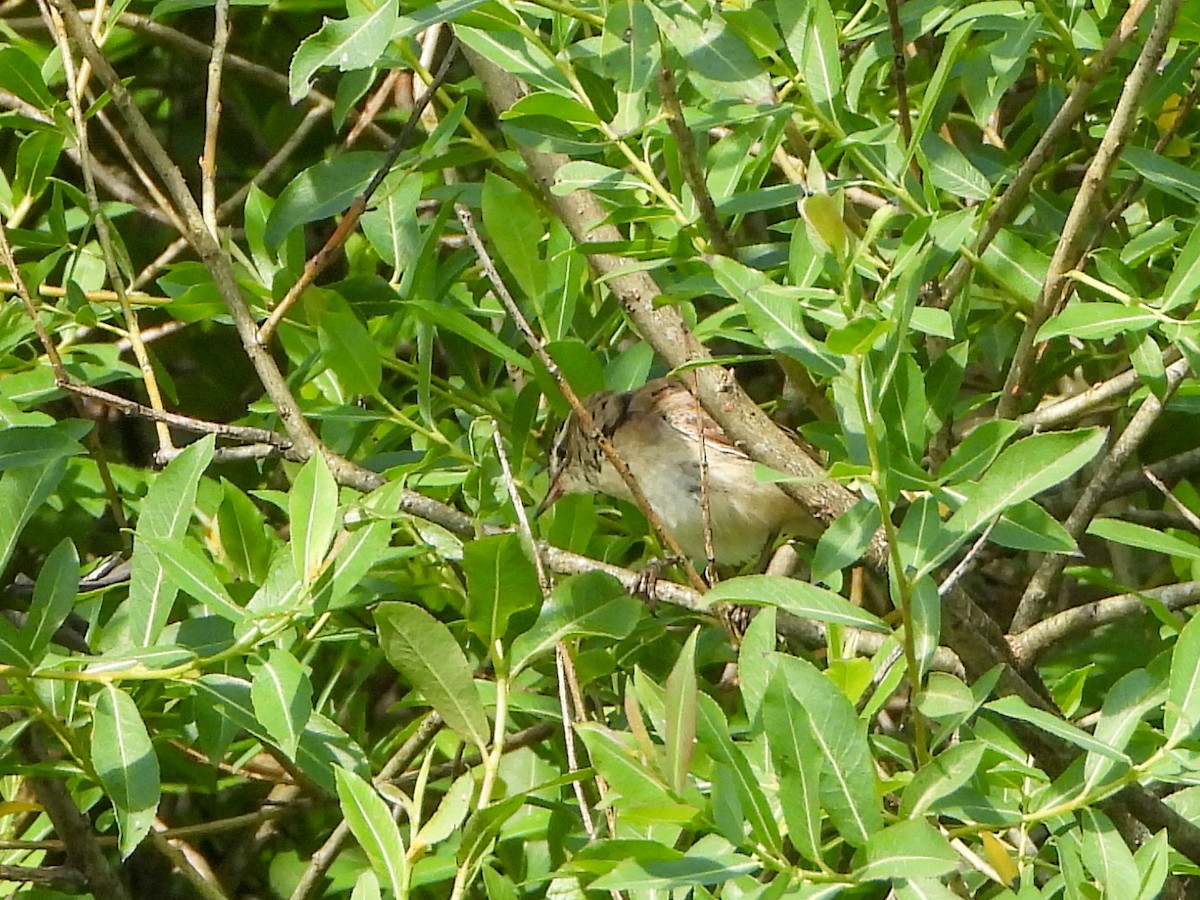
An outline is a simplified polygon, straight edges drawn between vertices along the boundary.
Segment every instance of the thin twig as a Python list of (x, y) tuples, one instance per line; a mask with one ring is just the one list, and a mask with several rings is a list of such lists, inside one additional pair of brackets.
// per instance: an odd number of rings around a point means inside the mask
[(680, 164), (685, 181), (691, 190), (710, 240), (717, 253), (733, 259), (735, 253), (735, 247), (718, 214), (699, 159), (693, 134), (686, 124), (676, 87), (674, 75), (668, 62), (664, 59), (658, 73), (658, 85), (666, 120), (677, 146)]
[(899, 0), (886, 0), (893, 54), (893, 79), (896, 87), (898, 119), (906, 148), (912, 143), (913, 137), (910, 108), (907, 93), (906, 60), (904, 49), (905, 43), (898, 10)]
[(1144, 476), (1183, 517), (1194, 529), (1200, 530), (1200, 518), (1174, 495), (1163, 481), (1159, 479), (1149, 467), (1143, 466), (1141, 470)]
[(409, 119), (392, 145), (372, 180), (362, 194), (351, 203), (334, 232), (319, 251), (308, 260), (300, 277), (276, 307), (258, 331), (258, 341), (264, 345), (269, 344), (278, 325), (303, 292), (329, 263), (351, 234), (374, 194), (388, 174), (402, 151), (406, 148), (420, 121), (420, 115), (447, 77), (457, 49), (457, 39), (448, 49), (436, 76), (417, 102)]
[(267, 429), (211, 422), (179, 414), (159, 411), (112, 393), (71, 381), (64, 373), (58, 387), (123, 411), (129, 414), (170, 425), (193, 433), (214, 435), (235, 440), (272, 445), (277, 452), (292, 447), (292, 442), (285, 436)]
[[(39, 0), (39, 4), (51, 26), (61, 57), (68, 86), (68, 95), (75, 126), (86, 195), (101, 248), (109, 281), (117, 294), (127, 330), (151, 406), (156, 410), (165, 411), (165, 406), (159, 389), (157, 377), (145, 346), (140, 341), (138, 316), (133, 309), (125, 290), (125, 281), (118, 265), (108, 220), (100, 204), (91, 167), (91, 155), (88, 143), (88, 129), (81, 103), (81, 84), (76, 78), (74, 58), (71, 54), (63, 19), (46, 4), (49, 0)], [(160, 449), (172, 447), (169, 431), (164, 423), (157, 423), (156, 430)], [(102, 55), (92, 36), (81, 25), (80, 30), (102, 60)]]
[(967, 572), (974, 561), (985, 545), (999, 519), (994, 517), (987, 527), (962, 559), (938, 587), (939, 596), (944, 596), (952, 590)]
[(193, 851), (178, 844), (164, 836), (162, 832), (165, 828), (160, 829), (160, 821), (156, 819), (156, 823), (150, 830), (148, 837), (150, 845), (169, 861), (173, 868), (180, 872), (200, 897), (204, 900), (228, 900), (228, 896), (222, 891), (207, 863)]
[(225, 54), (230, 31), (228, 18), (229, 0), (215, 0), (214, 33), (211, 57), (208, 70), (204, 140), (204, 148), (200, 163), (202, 190), (202, 209), (203, 217), (214, 237), (216, 237), (218, 225), (216, 195), (217, 150), (221, 104), (220, 99), (221, 79)]

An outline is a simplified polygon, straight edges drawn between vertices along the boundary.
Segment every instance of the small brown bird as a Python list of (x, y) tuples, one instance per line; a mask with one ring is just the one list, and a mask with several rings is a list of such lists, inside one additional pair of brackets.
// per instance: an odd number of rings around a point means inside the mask
[[(598, 392), (584, 402), (599, 428), (629, 468), (657, 514), (688, 555), (698, 560), (706, 557), (701, 506), (701, 434), (708, 466), (707, 490), (715, 560), (736, 565), (762, 553), (768, 542), (781, 532), (813, 538), (823, 530), (804, 508), (775, 484), (757, 481), (752, 460), (732, 443), (716, 422), (701, 409), (692, 394), (677, 382), (659, 378), (630, 393)], [(551, 484), (542, 509), (569, 493), (601, 493), (631, 501), (631, 492), (593, 439), (572, 414), (559, 430), (550, 460)]]

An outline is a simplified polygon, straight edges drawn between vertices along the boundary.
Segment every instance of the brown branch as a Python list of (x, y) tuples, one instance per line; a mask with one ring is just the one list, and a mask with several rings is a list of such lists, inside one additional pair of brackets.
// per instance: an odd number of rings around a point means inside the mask
[(180, 872), (199, 896), (205, 900), (228, 900), (227, 895), (222, 891), (206, 861), (191, 848), (178, 839), (168, 839), (159, 828), (160, 824), (157, 820), (147, 836), (150, 845), (171, 864), (174, 869)]
[(87, 888), (86, 879), (76, 868), (66, 866), (30, 867), (11, 865), (0, 865), (0, 881), (37, 884), (68, 894), (82, 894)]
[(936, 306), (947, 309), (965, 286), (972, 269), (972, 260), (980, 257), (1002, 228), (1011, 222), (1020, 211), (1036, 177), (1056, 152), (1059, 143), (1087, 111), (1090, 94), (1106, 71), (1111, 67), (1120, 51), (1136, 31), (1138, 21), (1151, 4), (1151, 0), (1134, 0), (1101, 51), (1077, 79), (1074, 88), (989, 214), (971, 252), (960, 257), (944, 280)]
[[(1168, 368), (1166, 375), (1167, 384), (1164, 399), (1151, 393), (1142, 404), (1102, 462), (1064, 524), (1066, 530), (1075, 541), (1080, 538), (1106, 498), (1107, 492), (1132, 455), (1145, 439), (1150, 429), (1161, 413), (1166, 400), (1172, 395), (1189, 370), (1185, 360)], [(1047, 554), (1027, 586), (1013, 619), (1012, 630), (1020, 633), (1035, 624), (1045, 613), (1068, 559), (1065, 554)]]
[(216, 176), (217, 168), (217, 141), (221, 107), (220, 98), (221, 78), (230, 30), (228, 18), (229, 0), (216, 0), (215, 6), (213, 46), (208, 71), (208, 84), (205, 111), (204, 147), (200, 162), (202, 185), (202, 214), (215, 237), (217, 230)]
[[(1129, 393), (1141, 384), (1140, 374), (1131, 368), (1108, 380), (1096, 385), (1081, 393), (1064, 399), (1041, 403), (1037, 409), (1015, 418), (1022, 432), (1026, 433), (1063, 426), (1100, 409), (1122, 396)], [(1163, 354), (1163, 364), (1169, 366), (1180, 360), (1180, 352), (1171, 346)]]
[(662, 101), (662, 106), (668, 126), (676, 142), (683, 176), (692, 193), (713, 246), (717, 253), (733, 259), (735, 252), (735, 247), (718, 214), (699, 159), (693, 134), (687, 125), (677, 92), (674, 73), (665, 59), (658, 73), (658, 85)]
[(1142, 616), (1150, 613), (1146, 601), (1151, 599), (1161, 603), (1169, 610), (1180, 610), (1200, 603), (1200, 581), (1191, 581), (1110, 597), (1068, 609), (1045, 619), (1009, 639), (1015, 656), (1024, 667), (1034, 666), (1047, 651), (1062, 645), (1067, 639), (1080, 636), (1108, 624), (1135, 616)]
[(1075, 283), (1067, 275), (1080, 265), (1097, 221), (1097, 204), (1132, 130), (1144, 95), (1166, 48), (1171, 29), (1179, 12), (1181, 0), (1162, 0), (1156, 11), (1155, 21), (1133, 69), (1126, 81), (1115, 111), (1076, 195), (1051, 261), (1041, 290), (1018, 341), (996, 412), (997, 418), (1009, 418), (1015, 411), (1022, 394), (1028, 390), (1028, 382), (1036, 357), (1036, 334), (1041, 327), (1066, 301)]
[(913, 136), (910, 107), (907, 94), (906, 61), (904, 50), (905, 43), (898, 10), (899, 0), (886, 0), (893, 54), (893, 77), (897, 94), (897, 109), (900, 126), (906, 148), (913, 142)]

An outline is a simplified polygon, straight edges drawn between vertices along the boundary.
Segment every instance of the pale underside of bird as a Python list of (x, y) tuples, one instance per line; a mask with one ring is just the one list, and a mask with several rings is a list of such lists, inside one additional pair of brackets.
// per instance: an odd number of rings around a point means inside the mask
[[(715, 561), (734, 565), (759, 556), (774, 537), (784, 534), (815, 538), (822, 530), (814, 519), (776, 484), (756, 480), (753, 461), (737, 447), (680, 383), (661, 378), (629, 393), (597, 392), (584, 401), (597, 426), (628, 467), (654, 510), (690, 558), (700, 560), (706, 557), (701, 497), (707, 495)], [(631, 501), (633, 494), (592, 437), (572, 414), (559, 431), (551, 456), (551, 484), (543, 508), (568, 493), (599, 493)], [(707, 483), (702, 492), (701, 442), (707, 466)]]

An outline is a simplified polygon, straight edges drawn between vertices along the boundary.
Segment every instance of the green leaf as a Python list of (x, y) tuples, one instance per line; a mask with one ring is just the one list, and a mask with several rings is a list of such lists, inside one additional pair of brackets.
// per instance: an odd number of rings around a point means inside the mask
[(1049, 259), (1011, 229), (1002, 229), (986, 249), (982, 258), (982, 268), (999, 284), (1030, 304), (1037, 300), (1049, 266)]
[(32, 203), (41, 197), (58, 162), (63, 150), (63, 136), (53, 131), (38, 131), (23, 139), (18, 148), (13, 186), (14, 195), (26, 203)]
[(1186, 305), (1195, 305), (1197, 292), (1200, 287), (1200, 227), (1193, 229), (1183, 250), (1174, 258), (1171, 270), (1159, 307), (1165, 313)]
[(306, 223), (327, 218), (335, 214), (344, 212), (363, 191), (384, 161), (384, 153), (363, 151), (345, 153), (333, 159), (320, 162), (304, 170), (285, 188), (271, 210), (263, 235), (265, 246), (271, 252), (275, 252), (292, 230)]
[(925, 815), (934, 805), (937, 800), (953, 792), (966, 783), (979, 771), (982, 757), (987, 745), (981, 741), (965, 741), (948, 748), (919, 770), (903, 792), (900, 810), (901, 818), (914, 818)]
[(705, 597), (711, 604), (720, 601), (740, 604), (769, 605), (799, 617), (813, 619), (830, 624), (847, 625), (887, 634), (891, 634), (891, 628), (879, 618), (826, 589), (794, 579), (764, 575), (752, 575), (734, 578), (716, 585)]
[(1045, 553), (1071, 553), (1077, 550), (1077, 545), (1063, 525), (1054, 518), (1034, 501), (1025, 501), (1005, 511), (990, 533), (989, 540), (997, 545), (1014, 549)]
[(592, 882), (589, 887), (595, 890), (640, 892), (663, 891), (702, 885), (718, 885), (757, 871), (763, 866), (757, 860), (726, 850), (722, 852), (710, 850), (697, 843), (681, 859), (665, 860), (642, 860), (632, 859), (621, 862), (610, 872)]
[(695, 670), (696, 641), (699, 631), (698, 627), (692, 631), (685, 643), (666, 683), (664, 701), (666, 718), (665, 742), (666, 773), (670, 787), (677, 795), (682, 795), (687, 787), (697, 728), (696, 717), (698, 687)]
[(212, 560), (199, 549), (196, 543), (184, 535), (172, 540), (146, 535), (140, 539), (150, 550), (164, 575), (174, 587), (204, 604), (211, 611), (235, 623), (241, 623), (245, 618), (245, 612), (228, 593)]
[(1169, 847), (1166, 829), (1162, 829), (1136, 851), (1134, 856), (1141, 878), (1139, 890), (1135, 900), (1153, 900), (1160, 896), (1168, 875), (1168, 863)]
[(1132, 145), (1124, 148), (1121, 157), (1121, 162), (1130, 166), (1149, 183), (1167, 193), (1192, 204), (1200, 203), (1200, 175), (1185, 166), (1167, 159), (1148, 148)]
[(942, 483), (969, 481), (977, 478), (991, 465), (1020, 426), (1011, 420), (989, 420), (971, 431), (962, 441), (955, 446), (937, 474)]
[(1061, 313), (1044, 323), (1038, 332), (1035, 340), (1040, 342), (1067, 335), (1083, 340), (1110, 340), (1120, 334), (1143, 331), (1153, 327), (1162, 319), (1155, 311), (1141, 309), (1114, 302), (1090, 301), (1078, 301), (1068, 305)]
[(806, 2), (792, 2), (779, 4), (778, 11), (783, 36), (789, 51), (815, 104), (827, 116), (833, 117), (835, 101), (840, 101), (842, 93), (842, 76), (838, 44), (837, 24), (827, 0), (806, 0)]
[[(1095, 738), (1113, 750), (1123, 752), (1138, 725), (1147, 713), (1160, 707), (1166, 698), (1166, 684), (1152, 676), (1145, 669), (1136, 669), (1125, 674), (1106, 692), (1094, 731)], [(1119, 765), (1113, 759), (1097, 754), (1089, 754), (1085, 761), (1084, 770), (1085, 783), (1090, 787), (1099, 784)]]
[(7, 566), (22, 530), (34, 513), (58, 485), (66, 471), (66, 460), (60, 459), (48, 465), (18, 468), (0, 474), (0, 573)]
[(373, 870), (366, 869), (360, 872), (351, 893), (351, 900), (382, 900), (379, 880)]
[(648, 116), (646, 96), (655, 79), (654, 74), (661, 60), (661, 48), (658, 30), (653, 14), (645, 3), (619, 0), (609, 6), (600, 43), (601, 62), (604, 72), (612, 81), (617, 97), (617, 110), (611, 124), (621, 134), (632, 133), (644, 124)]
[(79, 583), (79, 561), (76, 548), (69, 538), (64, 538), (51, 552), (46, 559), (36, 581), (28, 618), (23, 630), (28, 637), (30, 655), (35, 659), (42, 656), (58, 628), (62, 625), (73, 608)]
[(422, 825), (418, 834), (413, 840), (414, 845), (430, 846), (445, 840), (459, 831), (470, 810), (472, 796), (475, 790), (476, 782), (472, 772), (467, 772), (455, 779), (446, 792), (434, 813)]
[(337, 767), (334, 771), (339, 802), (347, 825), (369, 860), (375, 874), (387, 884), (396, 898), (406, 897), (407, 867), (406, 852), (402, 837), (387, 805), (370, 783), (353, 772)]
[[(539, 247), (545, 232), (537, 207), (527, 194), (507, 180), (489, 172), (485, 176), (482, 193), (482, 214), (489, 238), (495, 247), (497, 255), (512, 274), (520, 291), (527, 297), (537, 302), (546, 291), (546, 266), (539, 255)], [(563, 102), (567, 99), (546, 94), (541, 96)]]
[[(299, 741), (294, 759), (302, 772), (321, 788), (332, 795), (336, 790), (334, 770), (338, 767), (350, 769), (364, 776), (368, 773), (365, 755), (362, 750), (340, 727), (318, 712), (312, 712)], [(210, 673), (194, 683), (198, 700), (217, 709), (238, 728), (267, 743), (274, 743), (274, 738), (258, 720), (254, 711), (251, 683), (239, 678)]]
[(454, 31), (463, 44), (508, 72), (524, 79), (532, 86), (552, 93), (571, 96), (573, 91), (567, 80), (547, 56), (543, 44), (535, 45), (506, 20), (502, 27), (491, 31), (457, 24)]
[(264, 579), (268, 571), (272, 550), (271, 542), (267, 536), (265, 517), (245, 493), (229, 481), (222, 479), (224, 496), (217, 513), (218, 532), (221, 545), (227, 559), (236, 573), (244, 579), (258, 583)]
[(630, 597), (618, 581), (606, 573), (593, 571), (582, 575), (569, 577), (556, 585), (533, 626), (515, 640), (511, 649), (512, 669), (515, 674), (562, 641), (582, 637), (606, 637), (615, 641), (625, 637), (632, 632), (642, 614), (642, 604)]
[(557, 196), (564, 196), (576, 190), (584, 189), (603, 194), (610, 194), (614, 192), (636, 190), (650, 190), (644, 181), (619, 169), (586, 160), (569, 161), (557, 170), (551, 192)]
[(936, 584), (926, 575), (914, 581), (911, 597), (913, 640), (917, 663), (919, 667), (918, 682), (923, 681), (939, 644), (941, 620), (941, 601)]
[(1109, 518), (1100, 517), (1092, 520), (1087, 529), (1087, 533), (1104, 540), (1166, 555), (1194, 561), (1200, 560), (1200, 547), (1165, 532), (1135, 523)]
[(1164, 708), (1164, 722), (1163, 731), (1169, 743), (1175, 744), (1195, 733), (1200, 724), (1200, 617), (1191, 617), (1180, 633), (1172, 652), (1167, 702)]
[(922, 145), (934, 115), (939, 109), (939, 100), (949, 80), (960, 50), (972, 29), (970, 23), (964, 23), (951, 31), (937, 55), (937, 66), (925, 89), (917, 119), (913, 126), (912, 138), (901, 168), (906, 168), (910, 163), (914, 155)]
[(1104, 813), (1092, 808), (1083, 808), (1079, 814), (1082, 834), (1081, 855), (1084, 863), (1110, 897), (1138, 897), (1141, 879), (1132, 854), (1113, 824)]
[(47, 111), (53, 107), (55, 101), (53, 96), (49, 90), (38, 66), (26, 53), (16, 47), (9, 46), (0, 49), (0, 87), (38, 108)]
[(1030, 706), (1018, 696), (1009, 696), (988, 703), (984, 708), (1004, 716), (1028, 723), (1048, 733), (1075, 745), (1090, 753), (1095, 753), (1113, 760), (1128, 764), (1130, 759), (1121, 751), (1113, 749), (1086, 732), (1050, 713)]
[(777, 637), (776, 612), (775, 607), (766, 607), (751, 619), (739, 645), (737, 667), (738, 681), (748, 720), (752, 722), (757, 720), (766, 688), (773, 670), (769, 663), (769, 655), (775, 649)]
[(922, 167), (928, 174), (929, 180), (937, 187), (952, 195), (979, 201), (986, 200), (991, 194), (991, 186), (984, 175), (972, 165), (964, 154), (937, 134), (931, 132), (925, 134), (921, 140), (918, 155), (924, 157)]
[(738, 33), (728, 27), (721, 16), (711, 16), (701, 20), (685, 6), (676, 7), (670, 16), (651, 3), (650, 8), (656, 15), (660, 31), (682, 57), (687, 78), (705, 98), (716, 100), (738, 100), (750, 103), (770, 103), (773, 96), (771, 85), (762, 63)]
[(398, 271), (405, 271), (419, 256), (421, 239), (416, 212), (423, 186), (419, 173), (392, 171), (387, 177), (373, 199), (370, 209), (363, 214), (360, 221), (363, 233), (383, 260)]
[(119, 849), (122, 858), (127, 858), (149, 831), (156, 813), (161, 793), (159, 764), (148, 733), (136, 705), (130, 696), (115, 686), (109, 685), (101, 690), (97, 698), (91, 740), (92, 763), (102, 787), (113, 804), (119, 830)]
[(291, 529), (291, 546), (295, 572), (305, 584), (311, 584), (317, 576), (340, 522), (338, 511), (338, 488), (322, 455), (316, 452), (308, 461), (297, 476), (288, 497), (288, 510)]
[(1081, 429), (1074, 431), (1033, 435), (1006, 448), (984, 475), (969, 499), (956, 511), (945, 526), (942, 540), (929, 559), (918, 561), (921, 573), (926, 574), (946, 559), (964, 542), (995, 517), (1012, 507), (1063, 481), (1092, 459), (1104, 444), (1104, 433), (1098, 429)]
[(812, 730), (813, 724), (788, 687), (784, 674), (777, 668), (766, 689), (762, 704), (763, 724), (772, 756), (779, 774), (779, 795), (790, 841), (800, 855), (811, 862), (821, 861), (821, 820), (820, 777), (822, 766), (821, 752)]
[(48, 466), (62, 458), (86, 453), (85, 449), (61, 426), (43, 427), (9, 426), (0, 431), (0, 472), (18, 467)]
[(712, 273), (720, 286), (741, 305), (751, 327), (769, 349), (786, 354), (805, 365), (817, 377), (827, 377), (838, 373), (842, 367), (841, 360), (819, 341), (810, 335), (804, 323), (803, 308), (799, 302), (763, 274), (726, 257), (716, 257), (711, 260)]
[(276, 647), (270, 651), (267, 661), (255, 672), (251, 686), (251, 696), (255, 717), (266, 729), (276, 744), (290, 757), (295, 757), (301, 736), (313, 711), (312, 688), (307, 671), (291, 653)]
[(383, 54), (392, 38), (398, 15), (398, 0), (385, 0), (373, 10), (341, 20), (324, 19), (320, 30), (303, 41), (294, 54), (289, 73), (289, 97), (292, 103), (298, 102), (307, 94), (310, 81), (319, 69), (326, 66), (335, 66), (343, 72), (375, 65)]
[(864, 845), (872, 835), (883, 826), (875, 786), (875, 771), (863, 724), (858, 719), (847, 697), (811, 664), (798, 658), (775, 654), (776, 661), (789, 689), (809, 722), (809, 732), (821, 758), (820, 793), (822, 807), (846, 842), (856, 847)]
[(132, 557), (128, 607), (129, 633), (134, 646), (147, 647), (155, 644), (169, 617), (177, 591), (172, 580), (168, 578), (161, 560), (149, 544), (137, 539), (148, 536), (164, 541), (175, 541), (184, 534), (191, 516), (200, 479), (213, 457), (215, 438), (210, 435), (188, 446), (154, 478), (142, 507), (137, 525)]
[(471, 669), (463, 652), (447, 628), (422, 608), (402, 602), (388, 602), (380, 605), (374, 612), (381, 648), (389, 662), (409, 680), (460, 738), (473, 744), (482, 752), (486, 750), (489, 740), (487, 716), (472, 678)]
[(404, 306), (423, 320), (439, 327), (477, 346), (501, 360), (526, 372), (532, 372), (533, 368), (528, 358), (507, 344), (498, 337), (458, 310), (434, 302), (422, 300), (410, 300)]
[(468, 599), (466, 617), (469, 630), (488, 647), (505, 636), (512, 616), (540, 605), (542, 597), (536, 571), (519, 536), (513, 533), (482, 538), (465, 544), (463, 554), (463, 568), (466, 575)]
[(863, 848), (864, 865), (854, 873), (858, 880), (908, 879), (941, 876), (953, 871), (962, 860), (950, 845), (948, 839), (923, 820), (917, 819), (897, 823), (877, 832)]
[(727, 721), (716, 702), (705, 693), (698, 695), (697, 740), (709, 756), (729, 767), (753, 838), (775, 854), (782, 853), (782, 841), (775, 815), (744, 752), (731, 738)]
[(642, 807), (662, 812), (678, 805), (672, 797), (668, 786), (645, 764), (640, 760), (631, 738), (596, 723), (588, 722), (577, 725), (576, 729), (583, 740), (593, 767), (605, 780), (621, 802), (619, 806), (628, 814), (631, 809)]
[(353, 313), (331, 310), (322, 313), (317, 325), (318, 338), (325, 361), (349, 394), (371, 396), (379, 392), (382, 376), (382, 365), (378, 348), (366, 327)]

